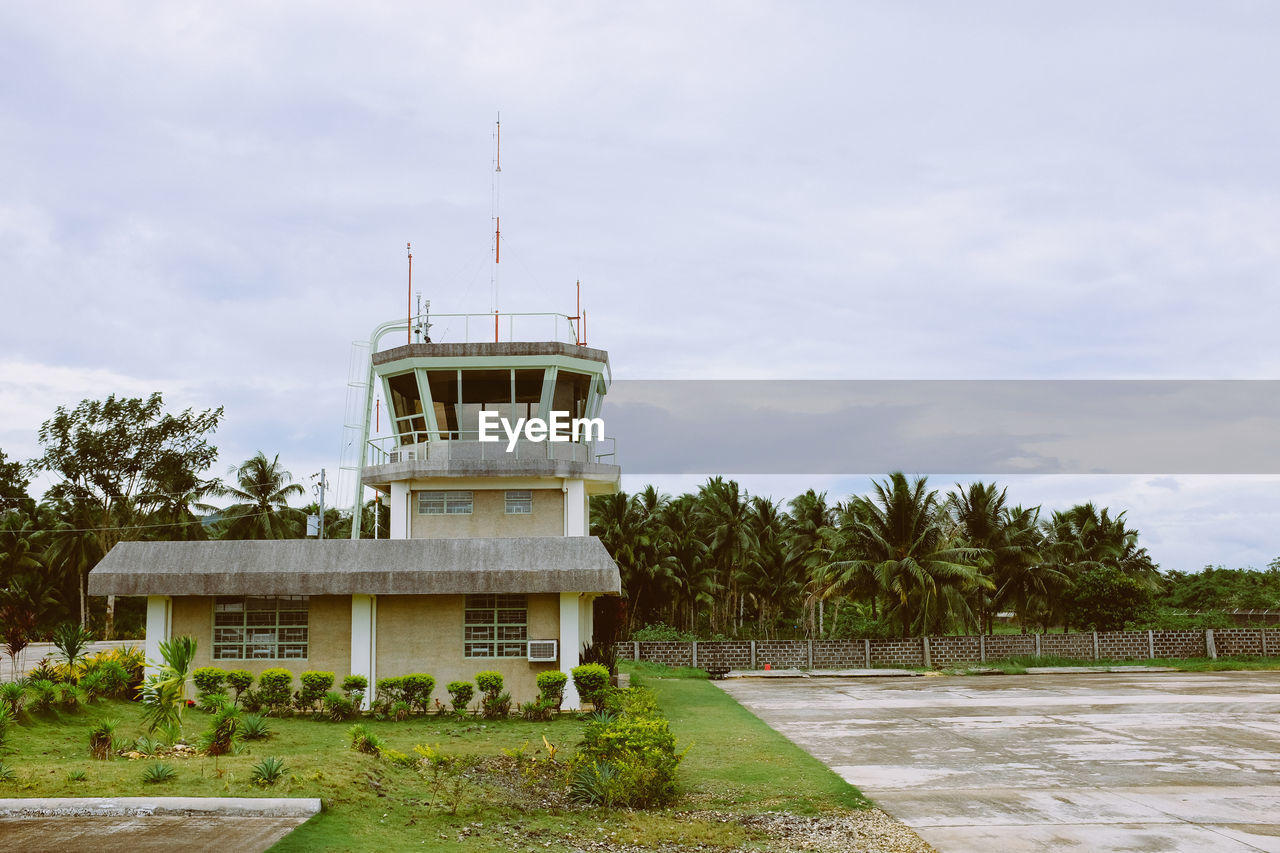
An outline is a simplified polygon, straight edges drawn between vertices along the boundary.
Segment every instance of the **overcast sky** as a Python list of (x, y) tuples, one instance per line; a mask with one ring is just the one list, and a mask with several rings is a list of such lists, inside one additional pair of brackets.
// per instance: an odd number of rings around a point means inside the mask
[[(1280, 7), (1271, 2), (352, 4), (320, 3), (0, 4), (0, 278), (6, 322), (0, 344), (0, 450), (21, 459), (37, 453), (35, 430), (59, 403), (162, 390), (171, 406), (226, 406), (219, 471), (262, 448), (301, 477), (338, 464), (350, 343), (404, 310), (406, 241), (413, 241), (415, 282), (437, 312), (491, 311), (493, 119), (502, 111), (502, 311), (573, 311), (574, 280), (582, 279), (591, 343), (608, 349), (617, 378), (1158, 378), (1276, 378), (1279, 371), (1280, 119), (1273, 102), (1280, 66)], [(1123, 509), (1164, 568), (1262, 564), (1280, 554), (1280, 479), (1172, 476), (1006, 478), (1014, 501), (1060, 508), (1089, 498)], [(809, 481), (757, 477), (749, 487), (785, 498)], [(839, 497), (866, 481), (844, 478), (826, 484)]]

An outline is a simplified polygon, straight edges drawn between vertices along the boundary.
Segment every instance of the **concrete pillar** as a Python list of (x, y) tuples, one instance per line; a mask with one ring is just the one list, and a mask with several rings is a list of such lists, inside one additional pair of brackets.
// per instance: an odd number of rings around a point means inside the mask
[(560, 596), (559, 609), (559, 622), (560, 626), (559, 645), (561, 669), (568, 677), (564, 690), (562, 706), (563, 710), (579, 710), (581, 702), (572, 678), (572, 669), (578, 666), (580, 661), (581, 640), (579, 634), (579, 594), (575, 592), (561, 592)]
[(390, 484), (391, 489), (389, 514), (390, 518), (390, 524), (389, 539), (408, 539), (410, 527), (410, 498), (411, 494), (408, 481), (394, 481)]
[(1147, 631), (1148, 647), (1148, 659), (1155, 659), (1154, 637), (1152, 629)]
[(870, 639), (864, 639), (864, 648), (865, 668), (870, 669), (872, 665), (871, 656), (871, 648)]
[(928, 636), (924, 636), (922, 639), (922, 648), (923, 664), (925, 668), (931, 668), (932, 666), (930, 645)]
[(369, 682), (362, 705), (363, 709), (369, 709), (375, 691), (376, 675), (376, 595), (353, 594), (351, 602), (351, 641), (350, 674), (355, 675), (363, 675)]
[(158, 672), (159, 666), (163, 662), (159, 646), (170, 639), (172, 599), (168, 596), (147, 596), (146, 623), (144, 641), (144, 652), (146, 659), (144, 674), (151, 675)]
[(691, 643), (692, 648), (691, 653), (692, 662), (691, 667), (698, 668), (698, 643), (696, 640)]
[(750, 669), (754, 670), (757, 666), (757, 649), (755, 640), (750, 640)]
[(638, 662), (640, 659), (640, 646), (639, 641), (633, 641), (633, 660)]
[(1217, 655), (1213, 629), (1206, 629), (1205, 634), (1205, 643), (1207, 656), (1211, 659), (1217, 659)]
[(1096, 661), (1100, 659), (1098, 632), (1095, 629), (1092, 633), (1093, 661)]
[(1267, 632), (1266, 628), (1260, 629), (1261, 643), (1261, 653), (1263, 657), (1268, 657)]
[(809, 639), (807, 643), (807, 668), (811, 670), (813, 669), (813, 640)]
[(980, 644), (980, 663), (986, 663), (986, 651), (985, 634), (980, 634), (979, 636)]
[(1034, 637), (1034, 657), (1038, 658), (1041, 657), (1041, 635), (1037, 633)]
[(586, 517), (588, 511), (584, 480), (578, 479), (566, 479), (562, 489), (564, 497), (564, 536), (587, 536), (587, 528)]

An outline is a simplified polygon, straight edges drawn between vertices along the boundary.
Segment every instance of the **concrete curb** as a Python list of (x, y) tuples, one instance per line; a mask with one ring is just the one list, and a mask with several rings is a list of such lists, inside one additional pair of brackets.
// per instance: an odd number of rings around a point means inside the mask
[[(951, 675), (938, 671), (924, 671), (886, 668), (882, 669), (817, 670), (782, 669), (767, 670), (732, 670), (725, 674), (724, 678), (834, 678), (911, 677), (958, 677), (1005, 674), (1000, 670), (992, 668), (978, 668), (973, 671)], [(1179, 672), (1178, 668), (1141, 665), (1101, 665), (1092, 666), (1027, 667), (1024, 674), (1138, 673)]]
[(229, 798), (185, 797), (109, 797), (101, 798), (0, 798), (0, 817), (95, 816), (208, 815), (246, 817), (291, 817), (308, 818), (320, 812), (323, 804), (319, 798)]

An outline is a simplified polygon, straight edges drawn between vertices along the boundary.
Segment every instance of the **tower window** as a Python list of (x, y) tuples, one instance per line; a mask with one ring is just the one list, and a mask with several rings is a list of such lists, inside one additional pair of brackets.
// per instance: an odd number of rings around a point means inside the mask
[(527, 597), (523, 595), (467, 595), (465, 601), (464, 638), (464, 656), (470, 658), (501, 657), (525, 657), (527, 636)]
[(505, 493), (505, 514), (532, 514), (532, 490), (507, 490)]
[(306, 659), (308, 655), (309, 600), (306, 596), (251, 597), (218, 596), (214, 608), (213, 660), (277, 659)]
[(419, 493), (418, 502), (418, 515), (468, 515), (473, 513), (473, 492), (469, 490), (460, 490), (456, 491), (423, 491)]

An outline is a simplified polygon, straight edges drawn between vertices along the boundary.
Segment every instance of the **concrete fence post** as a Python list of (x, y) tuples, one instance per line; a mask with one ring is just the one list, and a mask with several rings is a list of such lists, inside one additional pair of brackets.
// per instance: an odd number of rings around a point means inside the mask
[(1147, 630), (1148, 650), (1148, 659), (1155, 659), (1154, 633), (1153, 630)]
[(757, 668), (757, 656), (756, 641), (751, 639), (750, 644), (750, 668), (753, 670)]
[(1205, 644), (1207, 656), (1211, 659), (1217, 659), (1217, 653), (1213, 629), (1205, 629)]
[(1092, 633), (1093, 661), (1097, 661), (1100, 660), (1100, 655), (1098, 633), (1095, 629)]
[(864, 639), (864, 648), (865, 668), (871, 669), (872, 665), (871, 658), (871, 643), (870, 639)]
[(986, 663), (986, 649), (985, 634), (979, 634), (980, 658), (980, 663)]
[(698, 665), (698, 643), (696, 640), (692, 642), (692, 667), (697, 669)]
[(1038, 658), (1042, 656), (1041, 648), (1042, 650), (1041, 635), (1036, 633), (1034, 636), (1034, 657)]
[(633, 641), (633, 660), (639, 663), (640, 659), (640, 645), (639, 641)]
[(928, 636), (922, 636), (922, 646), (923, 664), (925, 668), (932, 668), (930, 643)]
[(1267, 631), (1264, 627), (1260, 629), (1261, 645), (1261, 653), (1263, 657), (1268, 657), (1267, 636)]
[(808, 669), (812, 670), (814, 665), (813, 662), (813, 640), (809, 639), (807, 643), (807, 659)]

